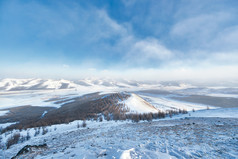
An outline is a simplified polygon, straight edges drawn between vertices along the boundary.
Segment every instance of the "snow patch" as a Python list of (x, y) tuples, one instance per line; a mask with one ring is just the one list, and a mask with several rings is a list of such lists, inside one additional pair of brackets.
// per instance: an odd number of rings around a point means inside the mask
[(4, 116), (10, 112), (7, 110), (5, 111), (0, 111), (0, 116)]
[(12, 122), (10, 123), (11, 122), (7, 123), (0, 124), (0, 128), (4, 128), (3, 129), (9, 126), (17, 123), (18, 122)]
[(131, 149), (123, 151), (122, 155), (121, 155), (120, 159), (132, 159), (131, 156), (131, 152), (135, 151), (134, 147), (133, 149), (132, 147)]
[(42, 119), (48, 111), (44, 111), (42, 115), (41, 116)]

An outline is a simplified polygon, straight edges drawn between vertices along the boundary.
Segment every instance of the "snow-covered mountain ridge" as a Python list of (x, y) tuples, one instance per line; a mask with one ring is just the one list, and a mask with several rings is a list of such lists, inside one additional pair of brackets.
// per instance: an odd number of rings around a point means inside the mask
[(89, 87), (96, 88), (102, 88), (100, 89), (109, 88), (117, 88), (121, 89), (126, 88), (159, 88), (176, 89), (180, 89), (191, 88), (195, 87), (189, 84), (179, 83), (173, 83), (173, 84), (154, 82), (142, 82), (126, 80), (122, 80), (100, 79), (95, 79), (91, 78), (78, 80), (68, 80), (62, 79), (58, 80), (50, 79), (21, 79), (8, 78), (4, 79), (0, 79), (0, 90), (3, 91), (11, 91), (32, 90), (41, 90), (62, 89), (81, 89)]

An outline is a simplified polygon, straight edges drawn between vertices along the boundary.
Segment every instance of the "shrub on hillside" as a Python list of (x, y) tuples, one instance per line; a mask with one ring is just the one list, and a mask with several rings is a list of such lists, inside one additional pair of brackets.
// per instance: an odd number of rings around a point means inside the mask
[(42, 129), (42, 135), (46, 135), (44, 134), (48, 133), (48, 129), (44, 127)]
[(77, 124), (77, 128), (80, 128), (80, 126), (78, 122)]
[(86, 127), (87, 125), (85, 119), (82, 124), (82, 127)]
[(40, 128), (37, 128), (36, 127), (34, 136), (36, 136), (40, 134)]
[(9, 146), (11, 146), (18, 143), (20, 138), (20, 134), (18, 133), (16, 133), (13, 135), (9, 138), (8, 138), (6, 143), (7, 149), (11, 147)]
[(26, 140), (30, 140), (31, 137), (28, 131), (27, 133)]
[(130, 116), (132, 121), (135, 122), (139, 122), (140, 121), (139, 114), (133, 114)]

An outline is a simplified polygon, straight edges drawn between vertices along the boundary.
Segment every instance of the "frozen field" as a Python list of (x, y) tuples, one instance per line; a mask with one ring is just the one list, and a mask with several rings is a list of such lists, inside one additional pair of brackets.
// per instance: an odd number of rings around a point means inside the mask
[[(18, 156), (21, 158), (29, 158), (33, 157), (41, 159), (53, 158), (57, 159), (72, 158), (109, 158), (119, 158), (123, 159), (138, 158), (158, 158), (162, 159), (179, 158), (204, 158), (211, 159), (220, 158), (235, 159), (238, 155), (238, 134), (238, 118), (181, 118), (183, 119), (171, 120), (163, 120), (159, 121), (135, 123), (127, 122), (87, 122), (88, 124), (86, 128), (77, 128), (77, 123), (81, 123), (83, 121), (76, 121), (72, 123), (52, 126), (46, 128), (50, 130), (47, 134), (34, 137), (34, 129), (29, 129), (27, 130), (32, 136), (30, 140), (20, 144), (14, 145), (9, 149), (3, 152), (7, 158), (9, 158), (16, 155), (19, 150), (28, 144), (33, 145), (38, 145), (46, 143), (47, 147), (43, 149), (37, 149), (34, 151)], [(21, 132), (21, 134), (26, 134), (26, 131)]]

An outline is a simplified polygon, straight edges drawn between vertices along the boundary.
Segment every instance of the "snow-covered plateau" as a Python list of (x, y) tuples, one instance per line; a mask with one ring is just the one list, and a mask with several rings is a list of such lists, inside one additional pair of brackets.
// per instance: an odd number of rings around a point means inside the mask
[(34, 79), (1, 79), (0, 84), (0, 159), (17, 158), (27, 158), (46, 159), (50, 158), (61, 159), (70, 158), (81, 159), (102, 158), (129, 159), (140, 158), (144, 159), (197, 158), (216, 159), (221, 158), (234, 159), (238, 158), (238, 87), (201, 87), (190, 83), (178, 82), (142, 82), (125, 80), (93, 79), (87, 79), (71, 81), (70, 80)]

